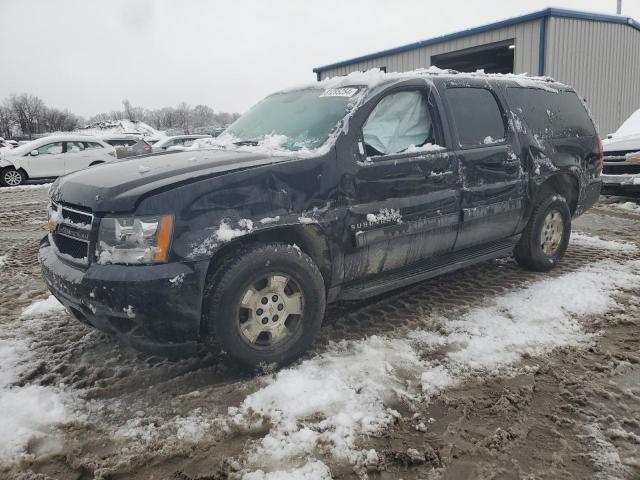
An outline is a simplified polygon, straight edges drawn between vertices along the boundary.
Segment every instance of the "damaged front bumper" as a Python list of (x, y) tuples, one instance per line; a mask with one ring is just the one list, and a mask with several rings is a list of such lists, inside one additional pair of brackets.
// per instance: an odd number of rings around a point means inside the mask
[(39, 259), (46, 284), (51, 292), (79, 321), (115, 336), (125, 344), (148, 353), (169, 357), (178, 357), (195, 353), (200, 336), (202, 297), (208, 266), (208, 261), (180, 262), (146, 266), (104, 265), (92, 264), (85, 268), (74, 266), (60, 259), (47, 236), (40, 242)]

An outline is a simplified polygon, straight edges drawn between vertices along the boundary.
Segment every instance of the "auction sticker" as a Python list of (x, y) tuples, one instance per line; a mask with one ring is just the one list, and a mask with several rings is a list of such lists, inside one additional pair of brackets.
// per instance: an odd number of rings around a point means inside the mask
[(336, 88), (326, 89), (319, 97), (352, 97), (358, 90), (358, 88), (352, 88), (346, 87), (348, 88)]

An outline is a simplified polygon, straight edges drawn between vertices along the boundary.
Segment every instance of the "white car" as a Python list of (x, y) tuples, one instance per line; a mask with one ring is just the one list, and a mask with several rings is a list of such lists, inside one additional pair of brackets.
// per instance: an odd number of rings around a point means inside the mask
[(116, 159), (115, 149), (103, 141), (94, 137), (65, 135), (44, 137), (12, 149), (0, 149), (0, 186), (17, 186), (29, 179), (51, 178), (60, 176), (98, 164)]
[(207, 138), (212, 137), (209, 135), (180, 135), (174, 136), (166, 137), (153, 144), (153, 152), (160, 152), (165, 151), (173, 147), (176, 147), (173, 149), (182, 149), (179, 147), (188, 147), (192, 145), (195, 140), (203, 138)]
[(603, 192), (616, 194), (623, 193), (640, 193), (640, 109), (628, 118), (614, 134), (610, 134), (603, 142), (603, 147), (605, 155), (602, 179), (603, 183)]

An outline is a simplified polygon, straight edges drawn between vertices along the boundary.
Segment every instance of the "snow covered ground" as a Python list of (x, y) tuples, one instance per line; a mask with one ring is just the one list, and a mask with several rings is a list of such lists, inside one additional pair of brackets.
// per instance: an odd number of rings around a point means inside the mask
[[(422, 479), (446, 475), (478, 479), (480, 466), (492, 474), (517, 467), (533, 478), (580, 478), (634, 478), (640, 464), (635, 441), (640, 425), (632, 421), (640, 410), (638, 339), (640, 324), (640, 252), (637, 246), (637, 219), (595, 213), (579, 220), (567, 256), (558, 269), (546, 275), (527, 272), (505, 259), (429, 281), (376, 300), (329, 308), (321, 338), (303, 360), (283, 370), (249, 376), (224, 363), (218, 354), (203, 353), (193, 358), (170, 362), (126, 350), (106, 336), (77, 323), (47, 291), (38, 277), (38, 265), (21, 252), (32, 251), (47, 224), (24, 227), (25, 215), (18, 215), (0, 231), (0, 254), (6, 265), (0, 269), (1, 300), (7, 307), (0, 315), (0, 478), (42, 471), (50, 478), (75, 478), (84, 473), (99, 478), (223, 478), (251, 480), (378, 478)], [(42, 189), (10, 192), (13, 210), (47, 197)], [(232, 226), (217, 233), (223, 236), (242, 226)], [(536, 448), (537, 461), (530, 461), (531, 448)]]

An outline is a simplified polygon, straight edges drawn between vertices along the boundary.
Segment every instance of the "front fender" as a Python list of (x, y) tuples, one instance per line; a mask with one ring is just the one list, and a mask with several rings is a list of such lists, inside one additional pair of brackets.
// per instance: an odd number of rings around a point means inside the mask
[[(318, 228), (326, 234), (325, 230), (326, 224), (332, 220), (318, 210), (311, 212), (291, 213), (280, 215), (276, 214), (259, 218), (220, 218), (214, 225), (198, 230), (185, 232), (174, 241), (174, 252), (180, 257), (191, 260), (198, 260), (209, 259), (230, 243), (245, 238), (271, 233), (279, 230), (303, 227), (312, 225)], [(295, 239), (291, 239), (291, 243), (295, 243)], [(328, 207), (325, 212), (329, 211)]]

